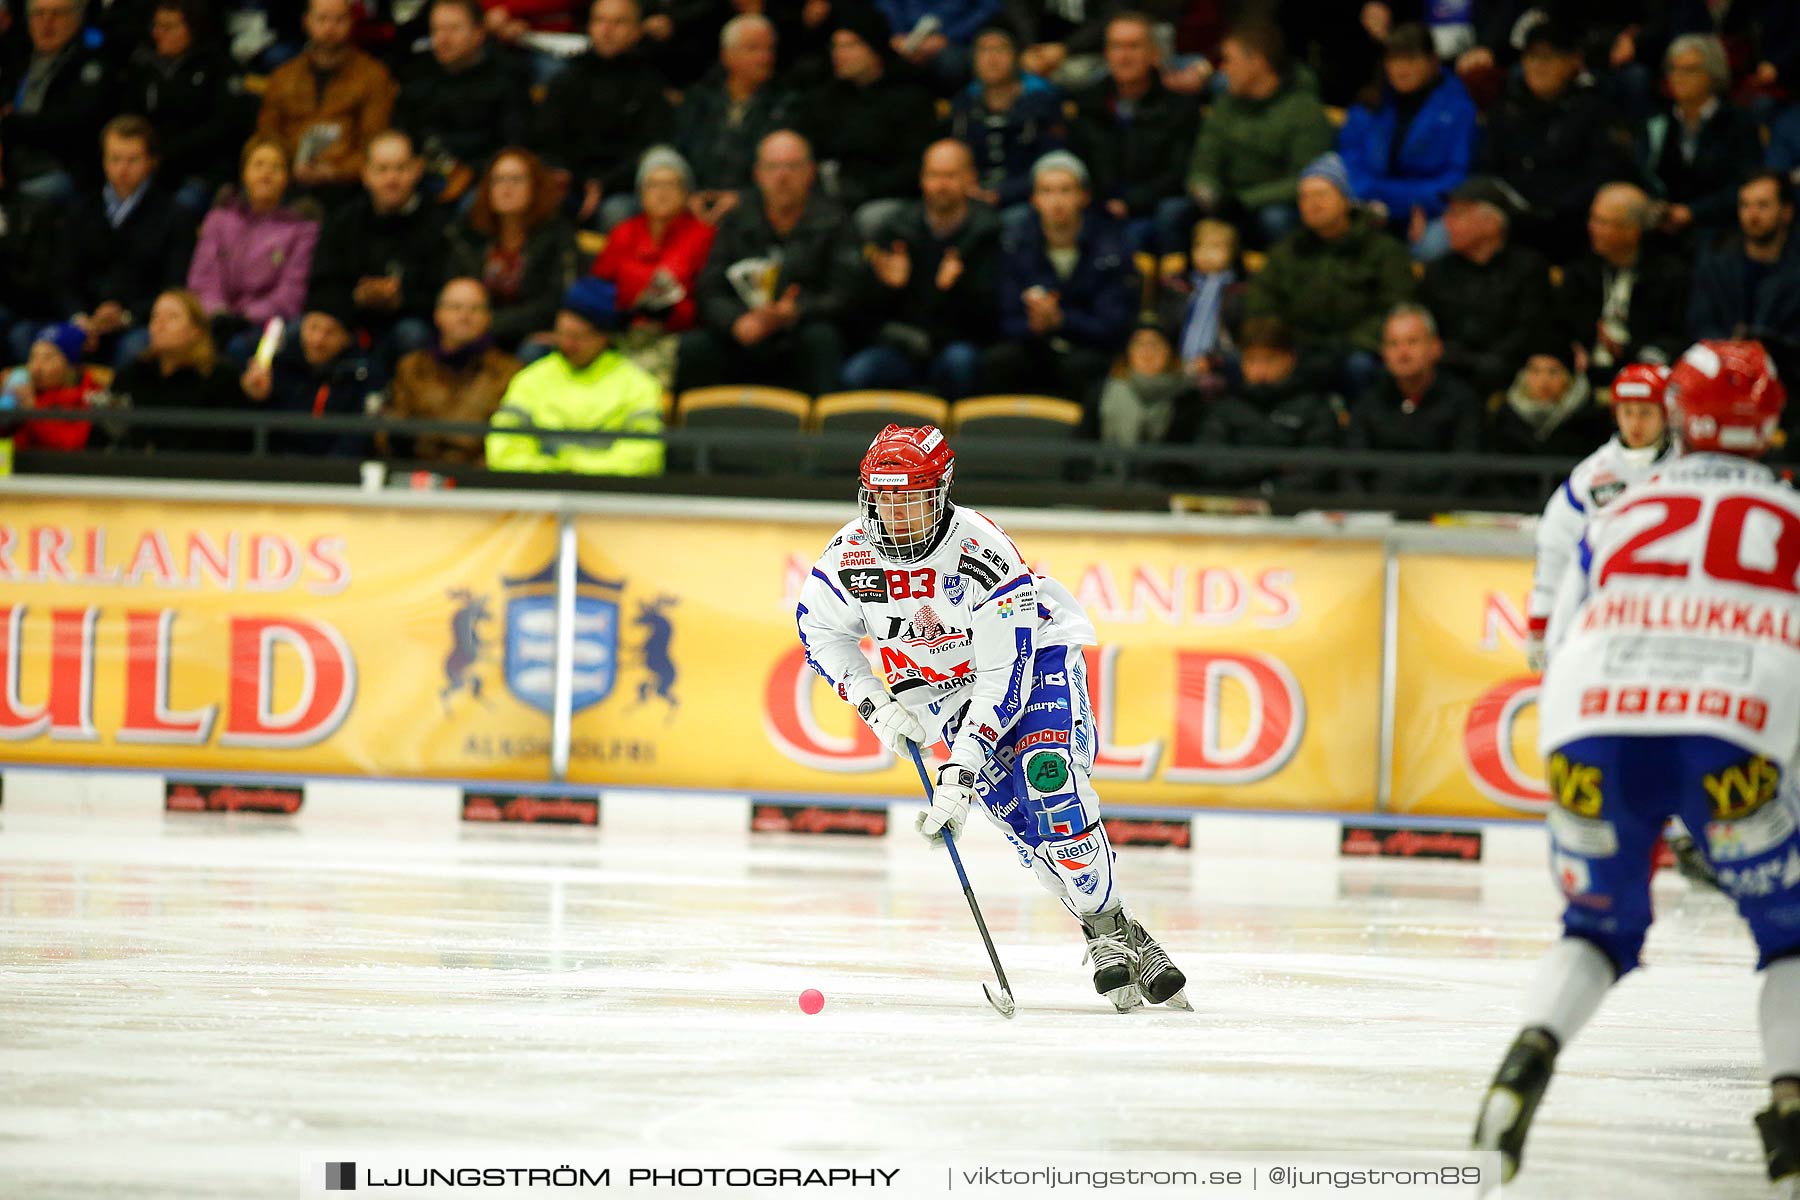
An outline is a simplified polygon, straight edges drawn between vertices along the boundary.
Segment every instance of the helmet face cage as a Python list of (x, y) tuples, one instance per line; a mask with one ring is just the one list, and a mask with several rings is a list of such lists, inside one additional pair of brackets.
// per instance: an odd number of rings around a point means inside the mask
[(948, 518), (950, 478), (947, 472), (935, 488), (913, 489), (871, 487), (866, 481), (859, 488), (859, 507), (863, 515), (863, 529), (880, 556), (897, 563), (910, 563), (925, 558), (936, 546)]

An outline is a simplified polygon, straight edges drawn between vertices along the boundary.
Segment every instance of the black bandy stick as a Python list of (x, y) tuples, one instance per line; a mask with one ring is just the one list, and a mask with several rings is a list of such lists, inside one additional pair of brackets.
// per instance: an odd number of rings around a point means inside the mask
[[(1003, 1017), (1012, 1018), (1016, 1011), (1015, 1003), (995, 947), (980, 910), (950, 830), (946, 827), (940, 831), (960, 881), (966, 899), (998, 980), (1000, 991), (999, 997), (984, 983), (983, 988), (987, 1000)], [(927, 802), (931, 801), (933, 788), (917, 745), (909, 742), (909, 749), (924, 788)]]

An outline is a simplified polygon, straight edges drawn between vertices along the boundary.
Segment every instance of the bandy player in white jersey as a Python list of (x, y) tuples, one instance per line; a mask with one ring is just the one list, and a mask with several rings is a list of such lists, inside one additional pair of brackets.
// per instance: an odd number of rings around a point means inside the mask
[(1547, 820), (1553, 872), (1565, 896), (1564, 935), (1546, 954), (1527, 997), (1525, 1026), (1507, 1054), (1483, 1103), (1473, 1143), (1502, 1153), (1506, 1179), (1517, 1170), (1531, 1118), (1551, 1078), (1556, 1054), (1588, 1021), (1615, 980), (1636, 967), (1652, 916), (1650, 890), (1653, 846), (1667, 818), (1681, 816), (1749, 926), (1765, 974), (1758, 1016), (1773, 1099), (1755, 1119), (1778, 1196), (1800, 1199), (1800, 807), (1787, 777), (1800, 750), (1800, 498), (1760, 463), (1786, 398), (1762, 347), (1754, 342), (1703, 342), (1689, 349), (1670, 375), (1665, 402), (1684, 453), (1601, 511), (1588, 524), (1589, 562), (1577, 567), (1586, 594), (1551, 660), (1539, 697), (1541, 737), (1553, 804)]
[[(1647, 477), (1676, 452), (1665, 412), (1664, 391), (1670, 370), (1660, 365), (1633, 363), (1621, 370), (1608, 391), (1618, 432), (1579, 464), (1548, 501), (1537, 527), (1533, 584), (1528, 603), (1529, 630), (1525, 646), (1528, 669), (1541, 674), (1582, 593), (1581, 586), (1563, 586), (1570, 578), (1569, 569), (1581, 553), (1588, 521), (1629, 487)], [(1665, 835), (1682, 875), (1709, 888), (1718, 886), (1679, 819), (1672, 820)]]
[(1547, 502), (1537, 527), (1533, 583), (1528, 602), (1527, 662), (1531, 671), (1541, 673), (1545, 668), (1553, 618), (1567, 618), (1569, 595), (1559, 613), (1558, 596), (1568, 568), (1576, 559), (1588, 521), (1629, 486), (1645, 478), (1672, 453), (1663, 395), (1669, 372), (1666, 367), (1635, 362), (1622, 369), (1609, 390), (1617, 433), (1580, 463)]
[[(954, 457), (940, 430), (889, 425), (875, 439), (861, 464), (860, 515), (835, 535), (802, 588), (796, 619), (809, 664), (853, 707), (889, 749), (906, 757), (909, 743), (927, 745), (942, 736), (950, 757), (938, 770), (930, 809), (919, 817), (919, 832), (941, 842), (941, 829), (959, 837), (971, 803), (978, 802), (1042, 883), (1081, 923), (1094, 966), (1094, 987), (1123, 1012), (1146, 1001), (1186, 1007), (1184, 974), (1125, 908), (1113, 874), (1114, 860), (1089, 775), (1097, 747), (1081, 647), (1095, 642), (1095, 630), (1077, 600), (1055, 580), (1035, 575), (1008, 536), (982, 514), (949, 503)], [(882, 669), (878, 675), (859, 646), (865, 635), (872, 640)]]

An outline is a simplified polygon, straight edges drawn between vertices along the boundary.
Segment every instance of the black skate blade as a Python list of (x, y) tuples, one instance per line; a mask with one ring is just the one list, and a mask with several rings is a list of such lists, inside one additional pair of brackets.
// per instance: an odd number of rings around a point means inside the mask
[(1011, 1019), (1016, 1015), (1016, 1008), (1014, 1000), (1008, 988), (1002, 988), (998, 997), (988, 985), (983, 984), (984, 995), (988, 1001), (1004, 1018)]

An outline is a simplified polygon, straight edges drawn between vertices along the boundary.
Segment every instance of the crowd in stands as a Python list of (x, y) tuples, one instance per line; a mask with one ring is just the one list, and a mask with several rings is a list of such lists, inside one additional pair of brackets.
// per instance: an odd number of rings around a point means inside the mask
[[(512, 431), (520, 426), (657, 433), (670, 396), (706, 384), (773, 384), (816, 395), (848, 389), (1055, 395), (1083, 406), (1082, 435), (1114, 444), (1413, 451), (1424, 457), (1413, 472), (1197, 467), (1185, 477), (1225, 487), (1370, 489), (1470, 496), (1495, 486), (1428, 461), (1442, 451), (1578, 457), (1606, 436), (1608, 383), (1630, 361), (1669, 362), (1698, 337), (1759, 337), (1782, 369), (1800, 371), (1800, 246), (1791, 235), (1800, 162), (1800, 4), (1735, 0), (1471, 0), (1458, 4), (1276, 0), (591, 0), (0, 0), (0, 361), (0, 431), (24, 449), (239, 450), (246, 436), (198, 429), (114, 432), (106, 422), (32, 421), (30, 411), (128, 400), (133, 409), (265, 409), (316, 416), (370, 413), (491, 423), (488, 437), (278, 431), (270, 449), (299, 455), (392, 456), (517, 471), (659, 473), (663, 449), (649, 440), (586, 445)], [(1534, 505), (1538, 484), (1524, 481), (1502, 499)]]

